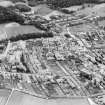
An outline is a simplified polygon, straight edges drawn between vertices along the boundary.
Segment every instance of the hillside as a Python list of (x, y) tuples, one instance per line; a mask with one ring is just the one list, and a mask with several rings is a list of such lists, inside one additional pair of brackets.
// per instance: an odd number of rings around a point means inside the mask
[(83, 15), (89, 16), (93, 15), (100, 16), (104, 17), (105, 15), (105, 3), (101, 3), (103, 4), (99, 4), (92, 6), (94, 7), (89, 7), (82, 9), (78, 11), (76, 11), (76, 14), (80, 15), (81, 14), (85, 14)]
[(0, 6), (0, 23), (13, 22), (17, 22), (21, 24), (24, 22), (24, 18), (11, 10), (4, 7)]

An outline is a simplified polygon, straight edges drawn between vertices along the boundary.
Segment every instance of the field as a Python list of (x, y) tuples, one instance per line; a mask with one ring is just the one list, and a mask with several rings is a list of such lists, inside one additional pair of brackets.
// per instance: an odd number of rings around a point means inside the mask
[(0, 105), (5, 105), (8, 98), (11, 92), (12, 91), (8, 90), (1, 89), (0, 92)]
[(76, 34), (74, 33), (81, 32), (86, 32), (96, 30), (94, 25), (90, 24), (82, 24), (80, 25), (75, 26), (71, 27), (70, 28), (70, 32)]
[[(12, 27), (5, 27), (5, 25), (0, 25), (1, 28), (0, 29), (1, 37), (0, 35), (1, 39), (3, 38), (4, 40), (5, 37), (8, 38), (15, 37), (19, 35), (20, 33), (20, 35), (25, 34), (32, 33), (36, 33), (41, 32), (41, 31), (33, 26), (28, 25), (26, 26), (22, 25), (24, 26), (18, 26), (14, 27), (16, 26)], [(6, 36), (5, 35), (4, 37), (5, 31), (7, 35)]]
[(55, 99), (57, 100), (53, 99), (48, 99), (50, 100), (43, 99), (36, 97), (31, 96), (27, 94), (22, 93), (17, 91), (14, 91), (11, 98), (10, 99), (7, 105), (58, 105), (59, 102), (59, 105), (68, 105), (68, 103), (71, 103), (69, 105), (89, 105), (88, 101), (86, 100), (88, 99), (82, 98), (78, 98), (72, 99), (66, 98), (68, 99)]
[(89, 15), (94, 15), (101, 16), (105, 16), (105, 3), (101, 4), (99, 4), (92, 7), (90, 6), (91, 7), (87, 7), (83, 9), (81, 9), (81, 10), (76, 12), (76, 14), (84, 14), (88, 16)]
[(48, 6), (44, 4), (45, 5), (39, 5), (31, 8), (35, 11), (35, 12), (42, 16), (48, 15), (49, 13), (53, 12), (53, 10), (49, 8), (48, 7)]

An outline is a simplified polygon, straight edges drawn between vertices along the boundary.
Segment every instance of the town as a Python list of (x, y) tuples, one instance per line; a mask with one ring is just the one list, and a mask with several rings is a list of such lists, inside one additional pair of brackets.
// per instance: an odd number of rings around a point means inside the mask
[[(94, 14), (86, 16), (82, 15), (72, 14), (67, 14), (61, 13), (53, 14), (46, 16), (42, 16), (36, 13), (33, 9), (31, 12), (24, 12), (14, 11), (18, 14), (23, 17), (24, 17), (25, 21), (21, 25), (16, 22), (12, 22), (7, 24), (0, 29), (0, 36), (1, 34), (0, 43), (0, 89), (14, 90), (22, 92), (45, 99), (76, 98), (88, 98), (96, 105), (105, 105), (105, 26), (101, 24), (105, 22), (105, 16), (100, 16), (94, 13)], [(9, 31), (10, 26), (14, 24), (13, 30)], [(3, 9), (3, 7), (0, 8)], [(94, 104), (89, 104), (92, 105)]]

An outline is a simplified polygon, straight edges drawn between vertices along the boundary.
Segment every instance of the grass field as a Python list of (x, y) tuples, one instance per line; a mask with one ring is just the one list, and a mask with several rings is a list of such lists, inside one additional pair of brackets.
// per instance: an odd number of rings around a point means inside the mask
[(57, 104), (62, 105), (89, 105), (88, 101), (86, 101), (88, 100), (84, 98), (80, 98), (68, 99), (70, 98), (65, 99), (61, 98), (63, 99), (52, 99), (46, 100), (48, 99), (43, 99), (36, 97), (30, 96), (30, 95), (15, 91), (14, 91), (11, 98), (10, 99), (7, 105), (59, 105)]
[[(0, 31), (1, 35), (0, 36), (2, 40), (2, 38), (5, 39), (5, 37), (8, 38), (15, 37), (19, 35), (20, 34), (21, 35), (31, 33), (36, 33), (40, 32), (38, 33), (42, 32), (42, 31), (38, 29), (33, 26), (28, 25), (26, 26), (23, 25), (23, 26), (9, 27), (5, 27), (7, 28), (3, 27), (6, 26), (2, 24), (1, 26), (0, 24)], [(4, 36), (3, 32), (4, 34), (6, 31), (6, 33), (8, 35)]]
[(95, 30), (95, 26), (92, 24), (82, 24), (80, 25), (75, 26), (71, 27), (70, 28), (70, 32), (76, 34), (74, 33), (81, 32), (86, 32)]
[(76, 14), (84, 14), (88, 16), (89, 15), (94, 15), (92, 14), (99, 16), (105, 16), (105, 3), (101, 4), (95, 5), (92, 7), (87, 7), (83, 9), (81, 9), (81, 10), (76, 12)]
[(11, 92), (12, 91), (8, 90), (1, 89), (0, 92), (0, 105), (5, 105), (6, 101), (7, 101), (9, 96)]

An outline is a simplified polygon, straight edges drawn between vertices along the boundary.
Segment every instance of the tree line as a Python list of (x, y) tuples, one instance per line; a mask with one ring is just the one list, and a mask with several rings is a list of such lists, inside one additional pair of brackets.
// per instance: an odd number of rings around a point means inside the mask
[(21, 24), (23, 24), (25, 20), (23, 16), (22, 16), (7, 8), (0, 6), (0, 23), (13, 22), (17, 22)]
[(15, 41), (22, 40), (34, 39), (38, 38), (42, 38), (43, 37), (44, 38), (53, 37), (53, 33), (51, 32), (44, 32), (40, 33), (36, 32), (38, 33), (30, 33), (24, 34), (20, 34), (14, 37), (13, 35), (11, 38), (5, 40)]
[(47, 0), (47, 4), (51, 6), (53, 8), (58, 8), (58, 7), (62, 8), (71, 6), (76, 5), (80, 5), (86, 3), (100, 3), (100, 0)]

